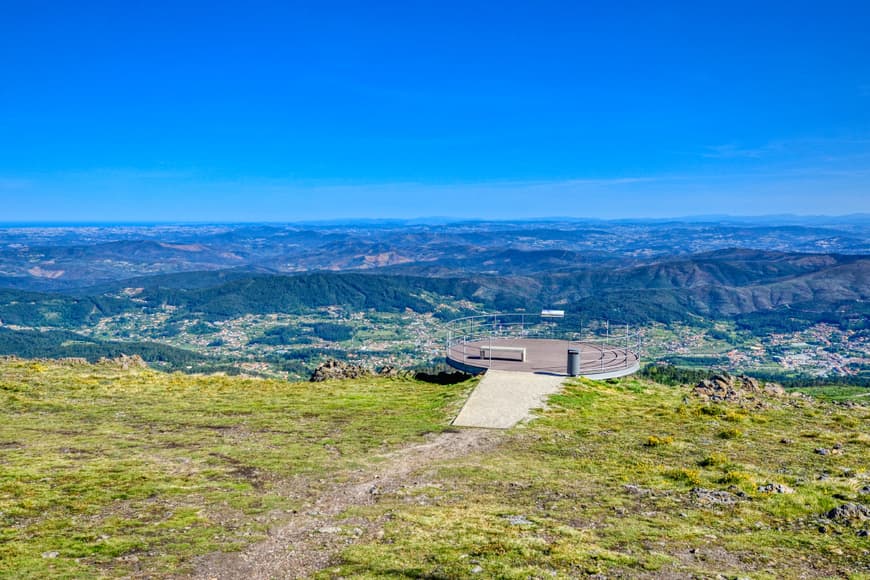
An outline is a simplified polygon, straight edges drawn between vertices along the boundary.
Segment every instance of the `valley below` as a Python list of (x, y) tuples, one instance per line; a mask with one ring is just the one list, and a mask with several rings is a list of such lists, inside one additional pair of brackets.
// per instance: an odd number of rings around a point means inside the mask
[(532, 312), (559, 307), (575, 317), (579, 327), (605, 323), (640, 331), (646, 360), (682, 366), (748, 372), (796, 384), (824, 381), (868, 384), (870, 359), (870, 263), (866, 217), (823, 222), (794, 218), (725, 222), (602, 222), (566, 221), (272, 225), (41, 227), (0, 229), (0, 354), (42, 357), (81, 357), (90, 360), (136, 353), (159, 369), (189, 372), (217, 371), (304, 381), (316, 365), (328, 358), (363, 361), (372, 366), (435, 368), (443, 361), (444, 323), (456, 317), (493, 312)]

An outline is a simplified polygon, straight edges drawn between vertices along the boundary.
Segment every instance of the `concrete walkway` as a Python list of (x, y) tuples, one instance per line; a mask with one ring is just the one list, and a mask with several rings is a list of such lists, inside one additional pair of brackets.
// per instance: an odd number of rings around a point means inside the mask
[(548, 395), (558, 392), (565, 377), (553, 375), (494, 370), (489, 370), (485, 374), (452, 424), (456, 426), (506, 429), (529, 417), (531, 410), (543, 406)]

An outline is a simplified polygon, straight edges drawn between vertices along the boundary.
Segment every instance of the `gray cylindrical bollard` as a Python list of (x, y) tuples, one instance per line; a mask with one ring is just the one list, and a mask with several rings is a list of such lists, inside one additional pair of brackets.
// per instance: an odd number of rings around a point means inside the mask
[(580, 374), (580, 354), (579, 350), (575, 349), (569, 349), (567, 356), (567, 374), (570, 376), (575, 377)]

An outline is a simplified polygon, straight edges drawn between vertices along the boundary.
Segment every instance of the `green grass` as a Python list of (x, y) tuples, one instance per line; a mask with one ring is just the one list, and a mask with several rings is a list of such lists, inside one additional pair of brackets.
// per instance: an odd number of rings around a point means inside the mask
[(819, 399), (835, 401), (846, 401), (850, 400), (859, 401), (863, 401), (870, 405), (870, 388), (854, 386), (828, 385), (824, 386), (801, 387), (794, 390), (814, 397)]
[[(825, 403), (787, 398), (760, 410), (723, 405), (716, 412), (690, 395), (687, 387), (668, 387), (632, 379), (610, 382), (574, 381), (564, 394), (551, 398), (552, 407), (533, 423), (513, 430), (507, 443), (490, 453), (468, 456), (443, 466), (416, 491), (384, 498), (378, 505), (354, 512), (369, 518), (391, 517), (382, 539), (346, 548), (341, 565), (322, 573), (322, 577), (429, 577), (570, 578), (598, 573), (611, 577), (633, 577), (649, 574), (713, 577), (793, 578), (802, 576), (867, 578), (870, 541), (856, 535), (861, 526), (832, 525), (819, 516), (844, 501), (870, 502), (857, 491), (870, 481), (868, 472), (870, 408), (845, 409)], [(693, 488), (732, 493), (735, 503), (706, 504), (696, 499)], [(761, 493), (758, 486), (778, 482), (795, 489), (794, 494)], [(820, 456), (812, 450), (842, 442), (843, 454)], [(507, 516), (523, 516), (530, 524), (514, 525)], [(829, 528), (826, 533), (819, 532), (820, 521)]]
[(368, 457), (444, 428), (470, 385), (440, 386), (413, 381), (380, 379), (315, 384), (210, 376), (205, 377), (161, 373), (145, 369), (122, 370), (111, 365), (63, 365), (42, 362), (3, 360), (0, 369), (0, 577), (24, 578), (162, 575), (184, 570), (193, 556), (216, 550), (233, 550), (260, 537), (272, 520), (300, 505), (346, 471), (364, 466)]
[[(535, 421), (507, 432), (498, 447), (430, 466), (372, 505), (352, 508), (345, 516), (370, 519), (376, 532), (345, 548), (336, 567), (320, 572), (321, 577), (570, 578), (600, 573), (609, 577), (668, 576), (787, 578), (803, 576), (867, 578), (870, 542), (855, 533), (869, 522), (851, 527), (826, 521), (820, 515), (845, 501), (870, 502), (859, 490), (869, 483), (870, 407), (848, 408), (827, 402), (789, 397), (755, 409), (705, 403), (693, 397), (687, 387), (670, 387), (632, 378), (605, 382), (574, 380)], [(440, 386), (405, 380), (378, 379), (312, 384), (213, 376), (199, 377), (104, 365), (68, 365), (31, 361), (0, 361), (0, 578), (162, 577), (186, 572), (195, 556), (217, 550), (235, 550), (263, 536), (264, 531), (378, 454), (445, 428), (472, 385)], [(730, 494), (731, 502), (704, 503), (694, 488)], [(763, 493), (757, 487), (778, 482), (796, 490), (791, 494)], [(843, 452), (818, 455), (815, 448), (833, 449), (840, 442)]]

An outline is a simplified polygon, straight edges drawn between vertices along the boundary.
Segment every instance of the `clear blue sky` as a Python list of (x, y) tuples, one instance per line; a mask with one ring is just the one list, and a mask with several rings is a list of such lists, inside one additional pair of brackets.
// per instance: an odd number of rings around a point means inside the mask
[(870, 1), (586, 2), (579, 1), (213, 2), (4, 0), (0, 18), (0, 220), (284, 221), (346, 217), (405, 217), (440, 215), (494, 218), (559, 215), (599, 217), (655, 217), (696, 214), (839, 214), (870, 211)]

